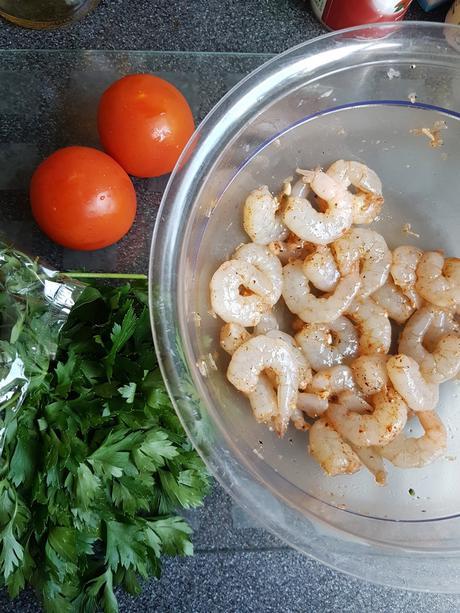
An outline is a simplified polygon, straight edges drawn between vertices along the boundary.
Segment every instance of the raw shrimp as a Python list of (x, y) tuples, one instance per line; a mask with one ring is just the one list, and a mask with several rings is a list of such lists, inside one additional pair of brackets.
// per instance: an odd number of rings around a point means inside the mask
[(279, 413), (277, 395), (271, 382), (268, 376), (262, 373), (259, 376), (255, 389), (251, 392), (247, 394), (248, 399), (255, 418), (258, 423), (271, 424), (276, 418)]
[(306, 431), (311, 428), (311, 424), (305, 420), (305, 415), (299, 408), (295, 408), (291, 415), (291, 420), (295, 428), (302, 431)]
[(360, 285), (358, 267), (353, 268), (350, 272), (339, 280), (333, 293), (319, 298), (310, 293), (309, 282), (303, 271), (303, 264), (297, 261), (287, 264), (283, 269), (283, 297), (289, 310), (300, 317), (304, 321), (308, 323), (321, 323), (334, 321), (349, 307), (357, 293)]
[(460, 266), (460, 260), (453, 258), (445, 260), (442, 254), (438, 252), (425, 252), (420, 259), (416, 272), (417, 278), (415, 288), (422, 298), (437, 306), (447, 308), (457, 308), (460, 303), (460, 283), (458, 270)]
[(415, 284), (417, 279), (416, 272), (417, 267), (423, 252), (415, 246), (398, 246), (392, 253), (392, 264), (390, 269), (390, 273), (396, 286), (398, 286), (410, 301), (411, 305), (416, 309), (421, 307), (422, 300), (415, 288)]
[(305, 257), (303, 265), (303, 271), (305, 275), (314, 286), (319, 290), (325, 292), (330, 292), (334, 290), (340, 278), (340, 274), (332, 253), (328, 246), (318, 245), (314, 252)]
[[(257, 382), (256, 388), (251, 392), (247, 394), (255, 419), (260, 423), (270, 423), (277, 414), (278, 410), (276, 393), (270, 380), (264, 373), (261, 373)], [(238, 348), (248, 340), (251, 336), (244, 327), (238, 324), (228, 323), (222, 327), (220, 335), (220, 343), (222, 347), (228, 354), (233, 355)]]
[[(276, 384), (276, 373), (271, 376), (262, 373), (259, 377), (255, 390), (247, 395), (257, 422), (266, 423), (270, 422), (277, 412), (277, 402), (275, 390)], [(292, 354), (296, 361), (299, 371), (299, 389), (304, 389), (310, 382), (312, 377), (311, 370), (306, 360), (293, 339), (289, 335), (272, 328), (266, 334), (271, 338), (277, 338), (285, 341), (292, 346)], [(220, 343), (223, 349), (232, 356), (237, 348), (247, 341), (251, 336), (244, 327), (238, 324), (228, 323), (222, 327), (220, 335)], [(310, 426), (298, 411), (291, 416), (296, 429), (307, 430)]]
[(388, 375), (392, 384), (399, 394), (403, 397), (410, 409), (417, 412), (431, 410), (435, 409), (439, 399), (439, 386), (426, 381), (420, 372), (419, 364), (412, 358), (403, 354), (397, 354), (389, 358), (387, 364), (387, 369)]
[(403, 429), (407, 420), (407, 405), (399, 394), (392, 387), (388, 387), (369, 398), (374, 411), (370, 414), (359, 412), (360, 400), (355, 410), (343, 402), (343, 394), (339, 398), (338, 403), (329, 405), (327, 415), (335, 428), (344, 438), (352, 444), (361, 447), (377, 446), (379, 447), (387, 444), (397, 436)]
[(340, 394), (338, 400), (342, 407), (346, 410), (353, 411), (361, 413), (371, 413), (373, 409), (372, 405), (363, 397), (355, 391), (347, 390)]
[(316, 373), (313, 377), (310, 386), (308, 387), (308, 391), (314, 393), (323, 398), (328, 398), (331, 396), (338, 394), (347, 390), (354, 390), (356, 386), (351, 368), (345, 365), (339, 365), (324, 369)]
[(298, 396), (297, 405), (297, 409), (305, 413), (311, 418), (316, 418), (320, 416), (325, 413), (328, 408), (329, 402), (327, 398), (324, 398), (319, 395), (315, 393), (307, 392), (299, 392)]
[(460, 287), (460, 258), (446, 258), (444, 265), (444, 273), (446, 277), (454, 283), (458, 290)]
[(459, 327), (454, 318), (453, 313), (431, 305), (426, 305), (414, 313), (405, 326), (401, 334), (399, 342), (398, 351), (411, 357), (419, 363), (430, 359), (430, 352), (434, 352), (440, 340), (448, 334), (453, 333), (454, 334), (459, 333)]
[(341, 437), (326, 417), (322, 417), (314, 423), (309, 432), (309, 451), (311, 455), (328, 475), (333, 476), (341, 474), (351, 474), (357, 472), (362, 467), (359, 458), (350, 446)]
[(221, 328), (220, 337), (220, 345), (228, 354), (233, 355), (237, 348), (249, 339), (251, 335), (242, 325), (234, 323), (227, 323)]
[(380, 454), (380, 449), (385, 449), (386, 447), (382, 448), (368, 447), (361, 447), (350, 445), (350, 446), (359, 458), (362, 463), (374, 476), (376, 483), (382, 486), (386, 485), (387, 474), (382, 457)]
[(254, 335), (265, 334), (272, 330), (278, 330), (279, 326), (278, 322), (273, 312), (268, 312), (262, 314), (260, 321), (254, 329)]
[(282, 286), (282, 267), (277, 257), (272, 254), (266, 247), (252, 243), (241, 245), (236, 251), (233, 256), (233, 260), (241, 260), (254, 266), (270, 280), (272, 286), (270, 294), (263, 299), (272, 306), (276, 304), (281, 296)]
[(340, 316), (334, 321), (329, 324), (305, 324), (301, 330), (295, 336), (295, 338), (311, 366), (317, 371), (327, 367), (342, 363), (345, 359), (352, 359), (358, 355), (358, 347), (359, 339), (357, 331), (351, 321), (344, 316)]
[(391, 253), (383, 237), (376, 232), (366, 228), (353, 228), (331, 245), (334, 254), (341, 274), (346, 276), (355, 264), (360, 262), (360, 272), (361, 286), (359, 292), (359, 298), (366, 298), (384, 284), (388, 277), (392, 259)]
[(303, 259), (311, 252), (313, 248), (312, 244), (299, 238), (292, 233), (291, 232), (285, 241), (274, 241), (269, 244), (268, 247), (271, 253), (277, 256), (283, 265), (284, 265), (293, 260)]
[(377, 354), (375, 355), (365, 355), (358, 358), (351, 363), (351, 368), (355, 382), (359, 387), (362, 393), (366, 396), (370, 396), (380, 391), (386, 387), (388, 383), (388, 375), (386, 367), (387, 355)]
[(362, 355), (370, 355), (378, 353), (386, 354), (390, 350), (392, 333), (391, 325), (386, 311), (371, 299), (369, 298), (363, 300), (356, 300), (349, 308), (346, 313), (354, 322), (358, 329), (359, 337), (359, 350)]
[(420, 365), (420, 371), (427, 382), (439, 384), (455, 377), (460, 371), (460, 337), (454, 334), (448, 334), (439, 341), (433, 353), (427, 355)]
[(297, 366), (299, 374), (299, 389), (301, 390), (305, 389), (312, 379), (312, 374), (310, 366), (306, 358), (297, 344), (294, 338), (288, 334), (279, 330), (271, 330), (266, 333), (266, 337), (280, 340), (286, 342), (287, 345), (291, 347), (291, 352)]
[(372, 295), (372, 299), (384, 309), (385, 309), (390, 319), (391, 319), (400, 324), (405, 323), (413, 313), (415, 309), (410, 299), (403, 293), (402, 289), (395, 285), (391, 278), (388, 278), (385, 284), (375, 291)]
[(309, 387), (307, 392), (301, 392), (298, 396), (297, 408), (304, 412), (311, 418), (315, 418), (321, 415), (327, 410), (330, 397), (346, 390), (352, 390), (356, 388), (350, 368), (344, 365), (340, 365), (325, 369), (315, 374)]
[(244, 219), (243, 224), (246, 232), (254, 243), (266, 245), (273, 241), (284, 240), (288, 234), (288, 230), (282, 221), (279, 213), (280, 201), (271, 194), (267, 186), (262, 186), (252, 191), (246, 199), (244, 207)]
[(448, 334), (452, 333), (460, 336), (460, 327), (457, 321), (456, 322), (454, 312), (436, 307), (432, 307), (434, 314), (431, 326), (429, 326), (425, 333), (423, 340), (423, 345), (429, 352), (433, 352), (441, 339)]
[(271, 338), (262, 335), (250, 339), (236, 350), (231, 359), (227, 372), (228, 379), (237, 389), (247, 394), (255, 391), (261, 373), (266, 370), (274, 371), (277, 379), (277, 414), (273, 420), (274, 427), (279, 436), (283, 436), (287, 428), (292, 413), (296, 408), (300, 377), (297, 364), (292, 351), (292, 346), (282, 340)]
[(289, 229), (302, 239), (318, 244), (325, 245), (339, 238), (345, 231), (349, 229), (352, 223), (353, 208), (351, 195), (343, 185), (320, 170), (314, 171), (297, 171), (303, 175), (303, 181), (309, 184), (312, 191), (327, 202), (328, 207), (325, 213), (316, 210), (307, 198), (295, 196), (288, 197), (284, 215), (284, 222)]
[(353, 224), (368, 224), (372, 222), (380, 212), (384, 201), (382, 194), (382, 184), (378, 176), (373, 170), (361, 163), (354, 161), (350, 161), (338, 160), (329, 167), (327, 174), (337, 180), (344, 184), (347, 188), (351, 185), (356, 191), (352, 193), (353, 211)]
[[(269, 278), (254, 266), (246, 262), (238, 260), (230, 260), (223, 263), (214, 274), (210, 283), (211, 304), (213, 311), (225, 321), (240, 324), (244, 326), (255, 326), (260, 320), (263, 313), (270, 309), (269, 298), (273, 293), (273, 286)], [(246, 288), (251, 294), (243, 296), (240, 292), (241, 287)]]
[(424, 431), (424, 435), (420, 437), (407, 437), (402, 433), (386, 446), (381, 449), (380, 453), (393, 464), (401, 468), (416, 468), (424, 466), (430, 463), (442, 455), (445, 451), (447, 447), (447, 435), (446, 430), (441, 420), (435, 411), (425, 411), (416, 414)]

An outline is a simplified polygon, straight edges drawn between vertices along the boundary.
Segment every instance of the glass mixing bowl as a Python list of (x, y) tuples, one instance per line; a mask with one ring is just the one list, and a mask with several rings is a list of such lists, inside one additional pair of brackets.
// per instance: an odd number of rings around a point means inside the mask
[[(449, 446), (446, 457), (423, 469), (403, 470), (389, 467), (388, 486), (380, 488), (365, 470), (352, 476), (328, 478), (307, 454), (307, 434), (292, 430), (281, 440), (253, 419), (246, 400), (229, 385), (224, 375), (229, 360), (219, 349), (218, 336), (222, 322), (210, 315), (208, 283), (216, 267), (230, 256), (238, 244), (249, 241), (242, 228), (242, 203), (249, 190), (266, 183), (275, 192), (296, 167), (311, 168), (340, 158), (361, 160), (376, 170), (384, 182), (385, 208), (374, 228), (385, 236), (390, 247), (409, 243), (459, 256), (458, 194), (460, 161), (460, 28), (438, 24), (406, 23), (365, 26), (324, 36), (280, 54), (244, 79), (213, 109), (195, 133), (170, 180), (156, 224), (151, 255), (151, 303), (158, 354), (168, 388), (188, 434), (216, 478), (245, 510), (292, 546), (340, 570), (368, 580), (399, 587), (432, 591), (460, 592), (460, 403), (456, 381), (442, 386), (439, 410), (448, 430)], [(435, 148), (424, 128), (440, 129), (443, 145)]]

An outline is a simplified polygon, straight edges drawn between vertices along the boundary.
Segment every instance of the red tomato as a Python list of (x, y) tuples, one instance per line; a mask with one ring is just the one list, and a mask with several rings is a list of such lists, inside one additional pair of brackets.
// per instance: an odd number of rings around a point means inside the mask
[(147, 74), (128, 75), (115, 82), (103, 94), (98, 107), (98, 127), (100, 139), (104, 148), (129, 174), (139, 177), (155, 177), (172, 171), (183, 149), (194, 130), (193, 115), (185, 98), (173, 85), (158, 77)]
[(58, 150), (40, 164), (33, 174), (30, 187), (30, 197), (33, 216), (44, 233), (57, 243), (66, 247), (79, 250), (93, 250), (105, 247), (116, 242), (128, 232), (134, 220), (136, 211), (136, 194), (130, 178), (119, 164), (103, 152), (87, 147), (73, 146)]

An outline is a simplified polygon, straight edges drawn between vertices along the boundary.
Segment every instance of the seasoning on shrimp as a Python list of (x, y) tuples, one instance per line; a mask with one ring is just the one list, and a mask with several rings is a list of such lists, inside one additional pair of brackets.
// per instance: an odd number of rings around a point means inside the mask
[(446, 430), (441, 420), (435, 411), (426, 411), (417, 413), (417, 417), (425, 433), (420, 437), (407, 437), (403, 434), (401, 434), (386, 446), (380, 450), (381, 455), (395, 465), (401, 468), (418, 468), (426, 465), (432, 462), (443, 454), (447, 447), (447, 435)]
[[(280, 241), (285, 239), (288, 234), (288, 230), (282, 221), (279, 213), (280, 205), (280, 200), (271, 194), (267, 186), (262, 186), (252, 191), (247, 198), (244, 205), (244, 229), (250, 237), (252, 241), (259, 244), (266, 245), (274, 241)], [(286, 190), (285, 185), (283, 190)]]
[(284, 223), (290, 230), (302, 239), (320, 245), (325, 245), (334, 241), (351, 227), (353, 215), (353, 207), (351, 195), (343, 185), (320, 170), (314, 171), (297, 171), (303, 174), (303, 180), (315, 194), (326, 202), (327, 208), (325, 212), (318, 212), (307, 197), (292, 196), (288, 197), (284, 215)]
[[(440, 384), (460, 375), (460, 258), (445, 258), (441, 252), (423, 252), (415, 246), (403, 245), (390, 251), (383, 236), (370, 229), (351, 225), (368, 224), (377, 219), (383, 204), (382, 185), (376, 172), (357, 161), (337, 160), (324, 173), (321, 169), (297, 171), (301, 179), (286, 178), (277, 197), (265, 186), (252, 191), (244, 203), (244, 227), (253, 242), (239, 245), (232, 257), (215, 272), (210, 282), (212, 313), (225, 321), (220, 333), (220, 346), (231, 356), (226, 378), (246, 396), (255, 419), (282, 437), (290, 425), (309, 434), (309, 453), (328, 475), (347, 475), (366, 467), (380, 486), (387, 482), (386, 461), (404, 469), (424, 466), (444, 454), (447, 443), (446, 429), (436, 411)], [(407, 419), (418, 419), (425, 433), (413, 439), (404, 432)], [(197, 365), (205, 377), (216, 368), (217, 354), (210, 354)], [(399, 338), (398, 355), (390, 355), (393, 323), (404, 327)], [(294, 337), (284, 331), (286, 325), (293, 331)], [(407, 233), (416, 236), (406, 223)]]
[(306, 276), (302, 262), (296, 261), (288, 264), (283, 268), (283, 288), (282, 295), (289, 310), (306, 322), (313, 323), (331, 322), (338, 318), (351, 304), (359, 289), (360, 283), (358, 267), (354, 266), (348, 274), (342, 276), (338, 282), (333, 292), (317, 297), (311, 292), (309, 280)]
[[(359, 411), (360, 398), (353, 398), (353, 392), (346, 392), (341, 396), (336, 404), (330, 404), (327, 414), (335, 428), (345, 439), (360, 447), (383, 446), (387, 444), (397, 436), (403, 429), (407, 420), (407, 406), (403, 399), (392, 387), (388, 387), (369, 398), (373, 409), (371, 413), (363, 413)], [(345, 402), (346, 398), (358, 401), (358, 405), (350, 404)]]
[(404, 399), (410, 409), (417, 412), (435, 409), (439, 399), (439, 385), (427, 382), (421, 374), (419, 364), (412, 358), (403, 354), (398, 354), (389, 358), (387, 364), (387, 370), (390, 380), (394, 387)]
[(313, 368), (318, 371), (325, 368), (340, 364), (345, 360), (355, 358), (358, 354), (359, 338), (357, 330), (351, 321), (344, 316), (340, 316), (329, 324), (304, 324), (302, 328), (294, 337)]
[(277, 411), (273, 421), (276, 432), (282, 437), (285, 433), (292, 413), (296, 408), (300, 377), (298, 366), (290, 346), (283, 340), (271, 338), (263, 335), (250, 339), (238, 348), (232, 356), (227, 372), (228, 379), (236, 388), (244, 393), (249, 394), (255, 391), (261, 374), (265, 371), (269, 370), (275, 373), (277, 380)]
[(392, 260), (391, 253), (383, 237), (378, 233), (367, 228), (355, 228), (350, 230), (342, 237), (335, 241), (331, 246), (338, 263), (339, 270), (342, 275), (348, 274), (354, 265), (359, 262), (361, 286), (359, 290), (359, 298), (366, 298), (384, 284), (388, 277)]
[(375, 220), (379, 213), (383, 205), (384, 201), (382, 194), (382, 184), (380, 179), (374, 171), (368, 167), (356, 161), (352, 161), (338, 160), (328, 168), (327, 174), (342, 183), (346, 188), (353, 187), (352, 197), (353, 211), (353, 224), (368, 224)]
[(442, 253), (433, 251), (431, 252), (425, 252), (420, 259), (416, 271), (417, 279), (415, 287), (419, 294), (427, 301), (439, 307), (456, 308), (460, 303), (460, 259), (456, 258), (452, 258), (444, 259)]

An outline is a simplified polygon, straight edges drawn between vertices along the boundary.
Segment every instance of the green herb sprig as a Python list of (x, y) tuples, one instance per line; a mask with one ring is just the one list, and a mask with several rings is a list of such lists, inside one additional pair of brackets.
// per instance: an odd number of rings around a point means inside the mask
[[(20, 412), (8, 423), (3, 452), (0, 458), (0, 581), (14, 598), (27, 584), (34, 586), (46, 611), (61, 613), (102, 609), (110, 613), (118, 610), (114, 589), (119, 585), (134, 595), (140, 591), (139, 579), (160, 575), (160, 556), (165, 555), (192, 555), (191, 528), (176, 512), (200, 505), (209, 487), (208, 475), (200, 459), (192, 448), (172, 407), (158, 368), (152, 341), (144, 281), (135, 286), (86, 288), (73, 308), (59, 337), (56, 359), (39, 369), (39, 383), (29, 389)], [(9, 313), (21, 325), (16, 342), (29, 333), (28, 315), (20, 309)]]

